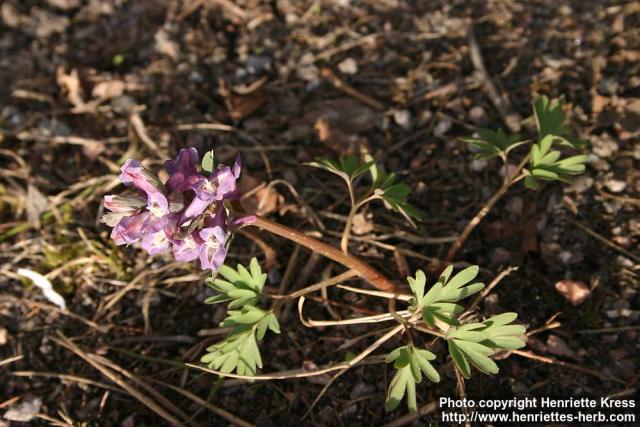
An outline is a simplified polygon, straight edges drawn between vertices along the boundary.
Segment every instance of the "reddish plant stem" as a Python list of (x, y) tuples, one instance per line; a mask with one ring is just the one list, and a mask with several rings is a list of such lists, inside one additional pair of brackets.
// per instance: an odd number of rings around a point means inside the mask
[(257, 227), (297, 243), (305, 247), (345, 266), (357, 272), (360, 277), (364, 279), (377, 289), (386, 292), (397, 292), (396, 286), (386, 277), (368, 264), (354, 256), (344, 253), (340, 250), (289, 227), (277, 223), (260, 216), (256, 215), (256, 220), (251, 224)]

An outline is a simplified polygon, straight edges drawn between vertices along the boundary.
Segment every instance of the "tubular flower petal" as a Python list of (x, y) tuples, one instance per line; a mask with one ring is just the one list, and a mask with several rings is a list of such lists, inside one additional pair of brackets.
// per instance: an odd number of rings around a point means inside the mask
[(204, 241), (200, 246), (199, 256), (202, 270), (209, 269), (217, 272), (224, 262), (227, 252), (225, 244), (226, 244), (227, 234), (223, 228), (218, 226), (202, 229), (199, 234), (201, 239)]
[(188, 148), (180, 151), (176, 160), (169, 160), (165, 162), (165, 167), (169, 173), (169, 179), (166, 184), (168, 192), (182, 192), (193, 187), (198, 182), (206, 178), (197, 172), (197, 166), (199, 159), (198, 153), (195, 148)]
[(143, 167), (139, 161), (128, 159), (121, 168), (121, 173), (119, 177), (122, 183), (128, 186), (132, 186), (146, 193), (148, 196), (154, 193), (164, 193), (164, 186), (157, 177), (150, 173)]

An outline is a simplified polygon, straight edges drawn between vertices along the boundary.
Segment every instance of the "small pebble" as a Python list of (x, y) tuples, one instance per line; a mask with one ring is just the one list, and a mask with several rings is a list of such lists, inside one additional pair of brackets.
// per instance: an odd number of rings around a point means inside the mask
[(470, 167), (471, 169), (476, 172), (480, 172), (486, 168), (488, 164), (487, 160), (481, 159), (475, 159), (471, 162)]
[(605, 186), (612, 192), (617, 193), (621, 192), (625, 189), (627, 185), (625, 181), (624, 181), (612, 179), (605, 182)]
[(549, 353), (559, 356), (562, 356), (572, 358), (576, 358), (576, 354), (568, 345), (563, 339), (556, 335), (550, 334), (547, 340), (546, 345)]
[(358, 71), (358, 67), (357, 63), (354, 58), (349, 57), (344, 60), (338, 64), (338, 68), (340, 72), (344, 74), (353, 75), (357, 73)]
[(435, 127), (433, 131), (434, 136), (439, 137), (441, 137), (445, 135), (451, 128), (453, 123), (452, 122), (449, 118), (445, 117), (446, 118), (441, 119)]
[(405, 109), (406, 110), (393, 110), (393, 116), (394, 122), (401, 127), (406, 130), (410, 130), (412, 126), (412, 116), (410, 111)]
[(469, 117), (473, 123), (479, 126), (486, 126), (488, 122), (488, 118), (486, 113), (482, 107), (478, 106), (474, 106), (469, 112)]

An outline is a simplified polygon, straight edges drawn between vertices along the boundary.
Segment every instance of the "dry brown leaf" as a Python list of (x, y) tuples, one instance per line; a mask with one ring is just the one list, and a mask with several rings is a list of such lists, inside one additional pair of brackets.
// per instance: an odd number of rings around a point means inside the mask
[(84, 96), (77, 70), (73, 69), (68, 75), (62, 66), (57, 69), (57, 82), (61, 89), (66, 92), (67, 100), (73, 105), (75, 109), (82, 109), (85, 105)]
[(107, 80), (99, 83), (94, 86), (92, 90), (92, 96), (95, 98), (105, 99), (109, 99), (117, 97), (122, 95), (125, 91), (126, 85), (123, 81), (119, 80)]
[(232, 93), (231, 92), (227, 98), (227, 105), (230, 117), (235, 120), (241, 120), (247, 117), (259, 109), (267, 101), (262, 91), (263, 90), (258, 90), (247, 96), (240, 96)]
[(555, 286), (556, 291), (559, 293), (573, 305), (576, 306), (582, 303), (590, 296), (591, 292), (590, 288), (584, 283), (579, 281), (569, 280), (561, 280), (556, 283)]
[(29, 184), (27, 192), (26, 205), (27, 218), (29, 222), (34, 228), (38, 229), (41, 227), (40, 218), (41, 214), (46, 211), (48, 204), (47, 198), (33, 185)]

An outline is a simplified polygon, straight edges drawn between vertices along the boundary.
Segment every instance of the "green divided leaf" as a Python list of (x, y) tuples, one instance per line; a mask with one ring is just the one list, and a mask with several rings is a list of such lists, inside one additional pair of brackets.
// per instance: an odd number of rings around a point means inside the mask
[(207, 364), (210, 369), (218, 370), (224, 373), (236, 372), (241, 375), (253, 376), (262, 365), (262, 361), (257, 342), (263, 339), (268, 329), (275, 333), (280, 333), (279, 323), (274, 313), (269, 311), (265, 311), (253, 306), (247, 305), (240, 310), (230, 310), (228, 316), (222, 324), (226, 327), (233, 327), (232, 331), (221, 341), (207, 348), (207, 354), (201, 358), (201, 362)]
[(355, 155), (346, 155), (336, 160), (325, 157), (318, 157), (313, 161), (306, 163), (307, 165), (323, 169), (333, 173), (341, 177), (347, 184), (351, 188), (353, 181), (367, 171), (370, 172), (373, 182), (373, 194), (383, 200), (387, 208), (401, 213), (411, 224), (415, 226), (414, 219), (421, 219), (421, 213), (407, 202), (407, 198), (411, 192), (411, 188), (407, 185), (400, 182), (396, 182), (396, 175), (393, 173), (387, 174), (377, 168), (376, 164), (370, 154), (366, 153), (364, 156), (365, 162), (361, 164)]
[(522, 337), (525, 335), (526, 330), (524, 326), (520, 325), (508, 325), (517, 318), (517, 313), (503, 313), (503, 314), (491, 317), (483, 322), (484, 327), (483, 332), (487, 334), (486, 342), (495, 348), (499, 348), (503, 349), (512, 350), (524, 347), (526, 344)]
[(393, 172), (388, 174), (376, 169), (375, 177), (372, 171), (372, 177), (374, 180), (374, 193), (384, 201), (387, 208), (401, 213), (411, 224), (415, 226), (413, 219), (419, 220), (422, 218), (422, 214), (407, 202), (407, 197), (411, 194), (411, 189), (406, 183), (396, 182), (396, 176)]
[(447, 333), (448, 348), (452, 359), (464, 377), (469, 378), (471, 374), (470, 367), (472, 365), (482, 372), (489, 374), (494, 374), (498, 372), (498, 367), (490, 357), (496, 350), (503, 349), (511, 350), (523, 347), (525, 343), (522, 338), (526, 329), (520, 325), (510, 325), (517, 317), (517, 313), (505, 313), (490, 318), (480, 323), (469, 323), (456, 328), (451, 328)]
[(540, 185), (538, 181), (550, 181), (557, 180), (565, 182), (570, 182), (570, 176), (579, 174), (584, 172), (587, 159), (587, 155), (578, 155), (562, 159), (560, 151), (551, 149), (555, 141), (563, 140), (554, 135), (546, 135), (537, 143), (532, 146), (530, 154), (530, 168), (528, 174), (525, 178), (525, 186), (532, 189), (538, 189)]
[(224, 278), (208, 278), (206, 284), (221, 293), (220, 294), (209, 298), (204, 303), (213, 304), (229, 301), (229, 309), (233, 309), (240, 308), (246, 305), (255, 305), (259, 299), (268, 274), (263, 273), (255, 256), (250, 262), (249, 270), (243, 266), (239, 264), (236, 270), (228, 266), (224, 265), (220, 268), (219, 275)]
[(475, 157), (479, 159), (487, 160), (493, 157), (508, 153), (515, 148), (525, 143), (527, 141), (519, 141), (519, 135), (506, 135), (502, 129), (495, 131), (490, 129), (482, 128), (478, 130), (478, 137), (463, 138), (462, 141), (466, 142), (478, 149)]
[(263, 310), (255, 306), (259, 299), (268, 274), (262, 272), (258, 261), (254, 256), (249, 263), (249, 268), (239, 264), (235, 270), (225, 265), (220, 268), (219, 277), (207, 279), (207, 285), (218, 291), (220, 295), (209, 298), (204, 302), (214, 304), (229, 301), (227, 316), (222, 323), (222, 327), (229, 327), (233, 328), (225, 339), (209, 347), (206, 354), (201, 358), (202, 362), (207, 364), (210, 369), (218, 370), (224, 373), (236, 372), (241, 375), (253, 376), (262, 365), (262, 361), (257, 343), (264, 338), (267, 330), (280, 334), (280, 328), (278, 320), (272, 311)]
[(371, 160), (364, 163), (360, 163), (355, 155), (350, 154), (342, 157), (338, 161), (325, 157), (318, 157), (313, 161), (306, 163), (307, 165), (323, 169), (338, 175), (348, 183), (350, 183), (369, 169), (375, 162)]
[[(449, 266), (442, 273), (438, 281), (426, 294), (422, 299), (422, 318), (429, 325), (433, 327), (438, 320), (451, 325), (458, 325), (455, 316), (463, 311), (463, 307), (454, 303), (480, 291), (485, 286), (481, 283), (471, 283), (476, 277), (479, 270), (479, 266), (471, 266), (459, 272), (451, 278), (453, 267)], [(417, 274), (416, 279), (421, 276)], [(420, 271), (418, 273), (425, 274)]]
[(541, 139), (548, 135), (553, 135), (560, 136), (567, 135), (570, 131), (565, 122), (566, 118), (562, 106), (562, 99), (549, 100), (548, 96), (542, 95), (534, 102), (534, 114), (539, 135), (540, 140)]
[(416, 348), (412, 346), (403, 346), (392, 351), (386, 358), (387, 363), (393, 362), (397, 371), (390, 384), (384, 409), (388, 412), (395, 410), (398, 406), (406, 394), (407, 400), (407, 405), (410, 412), (415, 412), (417, 409), (416, 394), (416, 385), (422, 381), (423, 374), (433, 382), (440, 382), (440, 376), (430, 362), (435, 359), (435, 355), (427, 350)]

